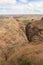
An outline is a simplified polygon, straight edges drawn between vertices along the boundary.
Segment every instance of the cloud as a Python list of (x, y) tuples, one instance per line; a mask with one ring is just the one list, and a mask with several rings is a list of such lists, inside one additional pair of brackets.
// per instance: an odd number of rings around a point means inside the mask
[(33, 13), (38, 14), (43, 14), (43, 2), (31, 2), (33, 3), (29, 3), (27, 6), (28, 10), (30, 10), (30, 14), (31, 13), (35, 14)]
[(20, 0), (20, 2), (24, 3), (28, 3), (28, 0)]
[(0, 0), (0, 4), (15, 4), (16, 2), (16, 0)]
[[(22, 3), (19, 2), (18, 4), (16, 0), (9, 0), (9, 1), (8, 0), (3, 0), (3, 1), (1, 0), (2, 2), (0, 2), (0, 3), (3, 3), (4, 2), (4, 3), (7, 3), (7, 4), (0, 4), (0, 14), (43, 14), (43, 1), (39, 1), (39, 2), (28, 2), (28, 0), (19, 0), (22, 1)], [(22, 3), (26, 3), (26, 4), (22, 4)], [(9, 3), (9, 4), (8, 4)]]
[(15, 13), (20, 14), (43, 14), (43, 2), (29, 2), (28, 4), (22, 5), (17, 5), (14, 7), (12, 7), (14, 12), (15, 9)]

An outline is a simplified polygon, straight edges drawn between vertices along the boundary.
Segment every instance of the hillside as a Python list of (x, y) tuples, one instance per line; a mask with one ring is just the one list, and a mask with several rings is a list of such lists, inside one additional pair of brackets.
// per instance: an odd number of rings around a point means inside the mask
[(43, 42), (39, 44), (34, 44), (36, 43), (32, 44), (27, 40), (26, 34), (25, 36), (24, 26), (22, 22), (14, 19), (15, 18), (8, 18), (10, 19), (6, 19), (0, 20), (0, 65), (43, 65)]
[(17, 50), (18, 50), (18, 48), (23, 46), (27, 44), (27, 40), (23, 30), (23, 26), (22, 26), (21, 22), (19, 22), (13, 19), (5, 19), (2, 21), (0, 21), (0, 57), (4, 60), (8, 60), (8, 59), (10, 56), (11, 55)]

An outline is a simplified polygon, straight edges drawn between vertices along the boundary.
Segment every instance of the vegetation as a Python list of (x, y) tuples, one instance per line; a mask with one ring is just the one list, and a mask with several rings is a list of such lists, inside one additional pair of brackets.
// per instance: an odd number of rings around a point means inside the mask
[(26, 59), (20, 58), (18, 58), (18, 64), (21, 65), (31, 65), (31, 62)]
[[(0, 57), (2, 58), (0, 59), (0, 65), (43, 65), (43, 42), (41, 44), (38, 44), (38, 45), (33, 45), (31, 43), (28, 43), (28, 41), (27, 38), (26, 38), (25, 33), (22, 30), (20, 26), (22, 26), (19, 24), (19, 22), (16, 21), (16, 20), (13, 19), (10, 19), (10, 18), (9, 19), (3, 19), (3, 20), (0, 20), (0, 30), (1, 32), (0, 32)], [(26, 25), (27, 23), (30, 22), (30, 20), (21, 20), (23, 24), (25, 24)], [(23, 55), (23, 57), (21, 57)], [(21, 22), (20, 23), (21, 23)], [(24, 26), (25, 27), (25, 26)], [(20, 28), (19, 27), (20, 27)], [(42, 59), (42, 60), (41, 60)]]
[(7, 65), (5, 64), (7, 63), (2, 60), (0, 60), (0, 65)]
[(30, 23), (30, 20), (22, 20), (22, 22), (25, 26), (29, 21)]
[(40, 60), (39, 65), (43, 65), (43, 60)]

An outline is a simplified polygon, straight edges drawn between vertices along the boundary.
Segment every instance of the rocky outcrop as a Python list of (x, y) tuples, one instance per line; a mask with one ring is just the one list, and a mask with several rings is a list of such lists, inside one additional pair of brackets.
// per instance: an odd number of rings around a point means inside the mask
[(43, 42), (43, 18), (40, 19), (42, 20), (38, 20), (32, 21), (32, 22), (27, 24), (25, 28), (26, 34), (27, 37), (30, 42), (39, 42), (37, 43), (42, 42)]

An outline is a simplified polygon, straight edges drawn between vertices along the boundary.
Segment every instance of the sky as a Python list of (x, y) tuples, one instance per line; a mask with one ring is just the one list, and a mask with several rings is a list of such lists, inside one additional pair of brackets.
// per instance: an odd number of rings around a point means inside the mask
[(0, 14), (43, 14), (43, 0), (0, 0)]

